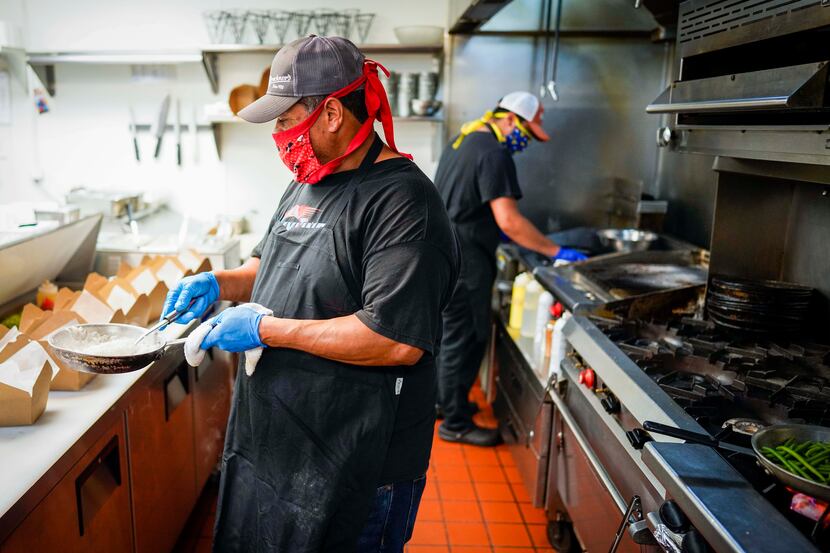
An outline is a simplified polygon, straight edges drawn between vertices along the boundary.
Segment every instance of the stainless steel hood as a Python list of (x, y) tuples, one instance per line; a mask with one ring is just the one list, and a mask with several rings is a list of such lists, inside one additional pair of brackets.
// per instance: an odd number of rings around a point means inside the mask
[(827, 61), (779, 68), (673, 83), (652, 103), (645, 108), (648, 113), (700, 113), (746, 111), (752, 110), (819, 109), (823, 107), (827, 85), (828, 65)]

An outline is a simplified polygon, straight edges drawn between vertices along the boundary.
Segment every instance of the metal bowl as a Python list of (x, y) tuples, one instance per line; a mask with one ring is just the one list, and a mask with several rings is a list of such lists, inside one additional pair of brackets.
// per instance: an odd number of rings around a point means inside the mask
[(764, 447), (776, 447), (791, 438), (799, 442), (810, 441), (830, 442), (830, 428), (813, 425), (791, 424), (777, 424), (760, 430), (753, 435), (751, 441), (753, 449), (759, 461), (766, 470), (780, 481), (798, 491), (821, 500), (830, 501), (830, 486), (811, 481), (788, 471), (768, 460), (761, 451)]
[(110, 356), (92, 355), (79, 351), (77, 333), (81, 330), (89, 330), (116, 339), (128, 338), (137, 339), (147, 330), (141, 327), (131, 325), (110, 323), (112, 324), (91, 324), (75, 325), (61, 329), (50, 337), (48, 341), (49, 347), (57, 358), (74, 370), (96, 374), (120, 374), (141, 369), (160, 358), (173, 346), (185, 343), (184, 339), (172, 341), (166, 344), (158, 333), (145, 338), (148, 349), (137, 354), (117, 356)]
[(658, 239), (660, 237), (655, 233), (638, 229), (605, 229), (597, 231), (597, 235), (600, 242), (604, 247), (611, 248), (617, 252), (628, 252), (645, 251), (651, 248)]

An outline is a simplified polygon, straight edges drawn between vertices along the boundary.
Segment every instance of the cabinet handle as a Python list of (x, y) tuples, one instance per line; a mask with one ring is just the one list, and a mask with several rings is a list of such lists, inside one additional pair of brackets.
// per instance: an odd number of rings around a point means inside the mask
[(175, 410), (186, 398), (189, 392), (188, 377), (188, 366), (185, 361), (164, 381), (165, 407), (165, 421), (168, 421)]
[(77, 512), (80, 537), (84, 535), (92, 520), (109, 498), (121, 484), (121, 472), (118, 436), (114, 436), (77, 478), (75, 482)]

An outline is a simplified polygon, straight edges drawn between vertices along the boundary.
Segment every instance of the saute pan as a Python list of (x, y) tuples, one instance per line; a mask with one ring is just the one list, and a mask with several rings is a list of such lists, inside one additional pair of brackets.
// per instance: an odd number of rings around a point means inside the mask
[(755, 457), (759, 464), (770, 474), (783, 484), (812, 497), (830, 502), (830, 485), (821, 484), (791, 473), (767, 459), (761, 452), (764, 447), (775, 447), (782, 444), (791, 438), (798, 442), (813, 441), (830, 443), (830, 428), (816, 425), (792, 424), (778, 424), (767, 426), (753, 434), (751, 439), (752, 449), (725, 443), (709, 435), (684, 430), (651, 421), (645, 421), (642, 428), (649, 432), (666, 435), (691, 442)]
[(126, 339), (134, 341), (146, 333), (146, 329), (134, 325), (113, 324), (90, 324), (76, 325), (59, 330), (48, 339), (49, 346), (56, 357), (75, 370), (97, 374), (119, 374), (139, 370), (160, 358), (176, 347), (182, 346), (187, 339), (180, 339), (167, 342), (157, 333), (149, 336), (141, 341), (134, 354), (113, 356), (95, 355), (84, 353), (84, 343), (81, 339), (82, 334), (97, 334), (111, 340), (119, 340)]

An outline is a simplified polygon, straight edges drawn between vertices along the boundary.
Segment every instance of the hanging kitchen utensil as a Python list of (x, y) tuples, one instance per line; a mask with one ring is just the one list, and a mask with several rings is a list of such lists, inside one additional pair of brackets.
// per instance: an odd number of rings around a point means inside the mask
[(193, 162), (198, 164), (199, 160), (199, 150), (198, 129), (197, 112), (196, 112), (195, 103), (192, 112), (192, 117), (191, 121), (190, 128), (191, 137), (193, 145)]
[(132, 106), (129, 107), (130, 127), (130, 131), (133, 145), (134, 149), (134, 153), (136, 161), (140, 162), (140, 153), (138, 141), (137, 125), (134, 111)]
[(164, 98), (161, 104), (157, 120), (152, 130), (152, 134), (156, 137), (156, 144), (154, 152), (154, 158), (159, 159), (161, 147), (163, 137), (166, 130), (168, 116), (171, 98), (168, 93)]
[(293, 20), (292, 12), (281, 10), (269, 10), (270, 18), (273, 24), (277, 39), (278, 39), (278, 44), (284, 44), (288, 30)]
[(176, 156), (177, 164), (180, 168), (182, 165), (182, 153), (181, 130), (181, 124), (180, 101), (179, 99), (176, 99), (175, 112), (174, 132), (176, 139)]
[[(165, 355), (175, 347), (184, 345), (185, 339), (181, 339), (165, 342), (162, 336), (156, 334), (150, 339), (145, 340), (137, 347), (134, 340), (145, 332), (144, 328), (132, 325), (111, 323), (109, 324), (85, 324), (66, 327), (54, 333), (48, 340), (50, 348), (57, 358), (75, 370), (97, 374), (120, 374), (141, 369)], [(107, 353), (107, 348), (113, 353)]]
[(559, 97), (556, 88), (556, 79), (560, 49), (561, 22), (562, 8), (564, 0), (557, 0), (557, 5), (555, 25), (555, 31), (554, 46), (552, 68), (546, 87), (553, 101), (558, 101)]
[(544, 54), (542, 72), (542, 83), (540, 87), (540, 98), (544, 98), (546, 93), (545, 83), (548, 81), (548, 73), (550, 52), (551, 32), (551, 22), (552, 4), (553, 0), (547, 0), (542, 5), (542, 18), (544, 22)]

